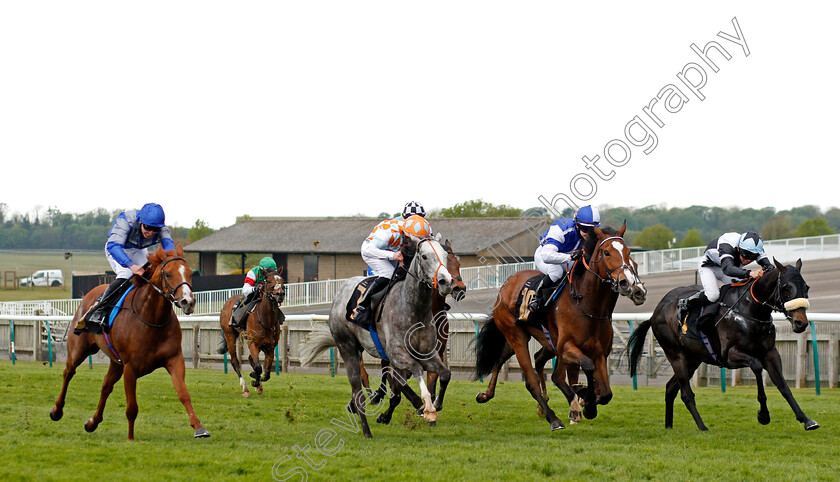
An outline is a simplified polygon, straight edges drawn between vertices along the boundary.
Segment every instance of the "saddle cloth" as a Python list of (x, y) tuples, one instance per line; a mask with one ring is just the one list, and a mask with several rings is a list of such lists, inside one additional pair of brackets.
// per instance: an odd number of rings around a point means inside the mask
[(528, 307), (530, 302), (536, 294), (536, 288), (542, 279), (546, 274), (540, 274), (528, 279), (523, 285), (517, 297), (515, 312), (518, 315), (517, 320), (523, 322), (528, 322), (531, 313)]
[[(78, 328), (74, 329), (74, 334), (89, 333), (96, 334), (100, 334), (104, 331), (109, 332), (117, 315), (121, 309), (127, 295), (134, 289), (134, 285), (130, 285), (122, 294), (115, 305), (108, 313), (107, 317), (102, 321), (106, 321), (102, 324), (94, 322), (85, 323), (85, 327), (81, 329)], [(97, 300), (101, 299), (101, 295)]]
[(693, 339), (702, 339), (702, 331), (713, 328), (715, 319), (720, 309), (720, 301), (723, 300), (727, 292), (731, 287), (731, 285), (723, 285), (721, 289), (718, 301), (701, 306), (697, 306), (691, 307), (684, 320), (680, 320), (680, 331), (683, 336)]
[(346, 308), (346, 319), (351, 322), (354, 322), (352, 315), (360, 300), (364, 294), (376, 278), (375, 276), (365, 278), (356, 286), (349, 299)]

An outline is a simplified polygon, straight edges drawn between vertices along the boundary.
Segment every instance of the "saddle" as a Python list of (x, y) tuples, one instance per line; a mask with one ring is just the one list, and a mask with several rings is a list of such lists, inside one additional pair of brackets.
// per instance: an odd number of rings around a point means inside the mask
[(723, 300), (728, 290), (731, 289), (731, 285), (724, 285), (721, 289), (720, 295), (717, 301), (701, 306), (695, 306), (690, 308), (686, 316), (683, 320), (679, 320), (680, 326), (680, 333), (687, 338), (696, 339), (703, 339), (703, 332), (713, 327), (721, 305), (720, 301)]
[[(120, 289), (125, 291), (122, 293), (115, 293), (114, 296), (119, 296), (118, 300), (108, 313), (106, 317), (98, 322), (93, 320), (89, 323), (85, 323), (80, 329), (78, 322), (74, 330), (74, 334), (88, 333), (95, 334), (109, 333), (113, 324), (115, 318), (121, 309), (127, 295), (134, 289), (134, 284)], [(97, 302), (101, 301), (101, 296), (94, 301)]]
[[(533, 314), (528, 307), (543, 279), (549, 275), (540, 274), (526, 280), (517, 297), (515, 308), (515, 313), (517, 313), (517, 321), (531, 323), (541, 325), (545, 323), (545, 317), (532, 316)], [(546, 303), (555, 299), (565, 286), (568, 280), (568, 276), (564, 276), (552, 292)]]

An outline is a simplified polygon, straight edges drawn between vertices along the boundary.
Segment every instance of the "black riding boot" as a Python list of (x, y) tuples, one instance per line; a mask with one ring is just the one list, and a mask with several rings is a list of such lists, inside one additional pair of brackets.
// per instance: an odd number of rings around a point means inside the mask
[(710, 301), (702, 290), (687, 298), (683, 298), (678, 301), (678, 320), (681, 324), (692, 308), (707, 305)]
[(371, 304), (373, 300), (381, 301), (382, 296), (380, 294), (386, 289), (390, 282), (390, 279), (386, 277), (378, 277), (373, 282), (361, 299), (353, 313), (353, 320), (358, 324), (365, 326), (371, 323), (372, 319), (372, 313)]
[(535, 291), (535, 295), (532, 299), (528, 306), (530, 313), (540, 313), (545, 307), (546, 303), (553, 292), (557, 285), (557, 282), (551, 281), (550, 277), (545, 276), (541, 281)]
[(126, 284), (130, 282), (130, 279), (122, 279), (118, 278), (111, 282), (102, 295), (88, 310), (76, 328), (78, 330), (84, 329), (86, 323), (101, 324), (107, 314), (108, 309), (112, 307), (117, 296), (122, 292), (121, 288)]

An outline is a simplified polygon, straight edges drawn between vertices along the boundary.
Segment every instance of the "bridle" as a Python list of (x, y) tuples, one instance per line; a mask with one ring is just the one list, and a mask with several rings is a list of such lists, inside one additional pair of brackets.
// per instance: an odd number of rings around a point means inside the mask
[[(422, 284), (426, 285), (429, 289), (437, 289), (438, 285), (437, 276), (441, 268), (445, 267), (436, 250), (433, 247), (432, 250), (435, 254), (438, 261), (438, 265), (433, 276), (433, 282), (429, 284), (429, 281), (422, 279), (418, 276), (416, 274), (412, 273), (410, 269), (406, 269), (406, 273), (416, 279)], [(417, 244), (415, 257), (419, 254), (420, 246), (425, 242), (429, 242), (435, 239), (431, 237), (423, 237)]]
[[(761, 278), (756, 278), (751, 280), (749, 290), (745, 290), (733, 304), (727, 310), (720, 318), (718, 323), (739, 303), (748, 292), (755, 303), (769, 307), (771, 310), (783, 313), (789, 322), (793, 322), (793, 318), (791, 311), (797, 309), (789, 310), (785, 307), (791, 302), (800, 299), (796, 298), (791, 300), (785, 301), (781, 291), (782, 284), (781, 280), (782, 274), (780, 270), (777, 270), (776, 286), (768, 300), (759, 300), (754, 293), (754, 287)], [(805, 308), (808, 308), (807, 298), (801, 298), (804, 301)], [(768, 321), (760, 320), (755, 320), (764, 323), (772, 323), (772, 319)], [(743, 313), (738, 313), (743, 316)]]
[[(163, 272), (164, 269), (167, 264), (172, 261), (187, 261), (182, 257), (172, 257), (164, 261), (160, 266), (162, 289), (148, 279), (142, 276), (138, 277), (143, 280), (165, 299), (173, 304), (176, 301), (174, 297), (175, 292), (183, 285), (187, 285), (192, 290), (191, 284), (184, 280), (173, 288), (170, 287)], [(154, 327), (163, 327), (167, 325), (171, 322), (171, 319), (165, 323), (161, 324), (154, 324), (144, 320), (134, 308), (134, 303), (135, 297), (132, 297), (131, 304), (131, 311), (140, 321), (149, 326)]]
[[(624, 264), (617, 266), (612, 269), (608, 269), (602, 253), (598, 259), (591, 264), (595, 265), (600, 263), (604, 272), (606, 273), (606, 277), (602, 277), (598, 272), (592, 269), (583, 256), (580, 257), (586, 270), (594, 275), (603, 283), (609, 283), (614, 292), (619, 292), (619, 281), (611, 276), (617, 270), (629, 269), (637, 279), (638, 275), (635, 269), (632, 265)], [(598, 245), (598, 249), (601, 249), (604, 243), (612, 239), (619, 239), (624, 241), (621, 236), (609, 236), (601, 241)]]

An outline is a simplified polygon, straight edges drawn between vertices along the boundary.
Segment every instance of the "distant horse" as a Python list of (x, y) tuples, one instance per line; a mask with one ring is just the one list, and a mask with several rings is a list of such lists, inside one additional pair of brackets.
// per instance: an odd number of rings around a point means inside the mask
[[(83, 333), (70, 335), (67, 342), (68, 353), (61, 392), (50, 413), (50, 418), (56, 422), (62, 418), (68, 386), (78, 366), (89, 356), (101, 350), (112, 360), (103, 382), (99, 403), (93, 417), (84, 424), (86, 431), (93, 432), (102, 421), (105, 405), (115, 383), (123, 376), (126, 398), (126, 414), (129, 426), (128, 439), (134, 440), (134, 423), (138, 413), (136, 394), (136, 380), (162, 366), (169, 372), (180, 401), (185, 407), (196, 438), (209, 436), (194, 412), (185, 382), (185, 365), (181, 346), (182, 334), (179, 322), (172, 307), (173, 302), (187, 314), (193, 313), (195, 302), (190, 284), (192, 272), (183, 257), (183, 248), (179, 245), (175, 250), (167, 252), (160, 248), (149, 256), (144, 276), (133, 276), (134, 288), (126, 294), (122, 308), (115, 317), (111, 328), (102, 334)], [(74, 316), (71, 329), (77, 324), (97, 297), (104, 292), (106, 285), (100, 285), (86, 294)]]
[[(597, 404), (607, 404), (611, 399), (607, 358), (612, 350), (613, 333), (611, 318), (619, 293), (629, 298), (637, 305), (644, 303), (646, 291), (636, 272), (636, 265), (622, 237), (626, 229), (626, 223), (617, 232), (611, 228), (595, 228), (584, 246), (584, 252), (571, 268), (567, 284), (546, 310), (546, 328), (552, 342), (544, 335), (542, 328), (531, 323), (519, 323), (516, 311), (517, 299), (526, 281), (541, 272), (532, 270), (519, 272), (511, 276), (500, 289), (496, 304), (490, 317), (481, 330), (476, 343), (476, 376), (484, 376), (500, 368), (506, 342), (510, 345), (526, 378), (526, 387), (537, 402), (552, 430), (561, 429), (565, 427), (546, 402), (530, 358), (528, 342), (532, 336), (554, 354), (558, 354), (551, 381), (564, 393), (570, 405), (575, 399), (576, 393), (566, 381), (567, 372), (577, 373), (575, 367), (579, 367), (587, 377), (588, 386), (582, 395), (584, 402), (583, 415), (590, 420), (597, 415)], [(492, 399), (492, 393), (480, 393), (476, 398), (480, 403)]]
[[(432, 318), (437, 328), (438, 347), (437, 351), (442, 360), (445, 359), (446, 350), (449, 336), (449, 323), (447, 313), (448, 308), (445, 303), (446, 297), (434, 291), (432, 303)], [(460, 261), (454, 253), (450, 242), (447, 238), (442, 245), (447, 254), (446, 267), (452, 277), (453, 282), (451, 294), (456, 301), (461, 301), (466, 295), (466, 287), (460, 273)], [(390, 371), (384, 369), (379, 387), (370, 400), (374, 404), (378, 404), (387, 393), (387, 387)], [(393, 412), (399, 402), (399, 391), (390, 393), (397, 398), (396, 404), (392, 404), (388, 409), (377, 417), (377, 422), (386, 424), (390, 422)], [(433, 400), (436, 398), (436, 386), (439, 374), (434, 372), (427, 372), (426, 382)], [(362, 363), (362, 371), (363, 385), (369, 389), (368, 375)], [(437, 411), (442, 410), (442, 399), (440, 406), (436, 403), (435, 407)], [(382, 360), (382, 368), (389, 366), (389, 362)]]
[(770, 420), (761, 372), (766, 369), (774, 384), (791, 407), (797, 419), (807, 431), (819, 428), (819, 424), (805, 415), (796, 402), (783, 376), (781, 360), (775, 345), (775, 326), (772, 320), (772, 310), (784, 313), (795, 333), (802, 333), (809, 325), (806, 313), (808, 307), (808, 286), (800, 274), (802, 263), (799, 259), (794, 266), (784, 266), (774, 260), (777, 269), (765, 273), (761, 278), (733, 287), (721, 296), (721, 306), (715, 318), (716, 324), (706, 334), (715, 354), (711, 354), (700, 339), (693, 339), (681, 335), (677, 304), (678, 300), (701, 290), (700, 286), (678, 287), (666, 294), (657, 306), (651, 319), (640, 324), (629, 338), (631, 375), (635, 376), (638, 362), (644, 349), (644, 340), (650, 327), (673, 368), (674, 374), (666, 385), (666, 404), (665, 427), (673, 427), (673, 405), (678, 392), (701, 432), (708, 430), (698, 413), (689, 380), (701, 363), (730, 368), (749, 367), (755, 375), (760, 407), (757, 418), (759, 423), (768, 424)]
[[(329, 332), (315, 330), (301, 347), (301, 365), (307, 366), (323, 351), (333, 346), (337, 346), (344, 362), (352, 389), (352, 397), (348, 409), (359, 415), (364, 436), (372, 437), (366, 417), (366, 401), (362, 390), (361, 357), (363, 351), (375, 357), (388, 360), (394, 375), (390, 379), (415, 407), (423, 407), (423, 417), (432, 424), (438, 419), (435, 405), (442, 403), (450, 377), (450, 370), (442, 361), (437, 351), (437, 328), (431, 319), (432, 298), (435, 290), (442, 296), (449, 294), (452, 288), (452, 277), (443, 264), (444, 250), (435, 238), (410, 236), (401, 249), (405, 257), (411, 259), (405, 279), (394, 284), (379, 307), (380, 315), (375, 325), (376, 340), (368, 330), (346, 320), (346, 307), (353, 292), (363, 277), (352, 277), (344, 283), (335, 297), (329, 318)], [(434, 403), (421, 375), (424, 370), (440, 374), (441, 389)], [(412, 375), (417, 378), (421, 393), (420, 398), (407, 386), (407, 378)]]
[[(260, 396), (263, 392), (262, 382), (269, 380), (275, 357), (275, 348), (278, 344), (281, 332), (280, 327), (285, 319), (280, 307), (285, 298), (285, 292), (283, 280), (279, 273), (270, 273), (259, 267), (262, 272), (264, 282), (257, 285), (259, 300), (253, 311), (247, 317), (245, 334), (248, 341), (250, 353), (249, 360), (253, 370), (250, 375), (253, 379), (251, 383)], [(230, 327), (231, 316), (236, 302), (245, 298), (242, 294), (232, 296), (225, 302), (220, 315), (220, 324), (224, 337), (219, 348), (219, 353), (230, 353), (231, 363), (239, 379), (242, 390), (242, 396), (246, 398), (251, 397), (246, 382), (241, 374), (241, 364), (236, 352), (235, 343), (241, 333)], [(259, 361), (260, 351), (264, 352), (264, 370)]]

